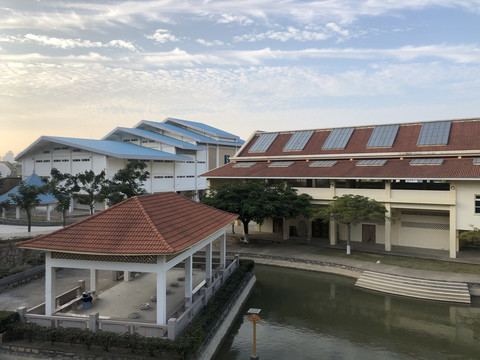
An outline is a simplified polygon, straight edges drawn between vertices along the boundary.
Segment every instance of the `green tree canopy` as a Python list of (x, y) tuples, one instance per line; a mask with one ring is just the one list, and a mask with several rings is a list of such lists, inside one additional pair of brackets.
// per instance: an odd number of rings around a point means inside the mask
[(346, 194), (340, 197), (335, 196), (330, 204), (319, 212), (318, 216), (326, 220), (332, 220), (347, 225), (347, 253), (350, 254), (351, 232), (351, 224), (355, 225), (361, 222), (368, 221), (378, 221), (386, 219), (386, 210), (385, 206), (370, 198), (359, 195)]
[(147, 193), (143, 187), (142, 188), (143, 182), (149, 177), (149, 172), (145, 170), (147, 166), (146, 161), (134, 160), (130, 160), (123, 169), (119, 170), (110, 181), (107, 181), (103, 191), (104, 192), (104, 196), (109, 206), (119, 203), (127, 198)]
[(63, 225), (65, 228), (67, 215), (69, 210), (73, 193), (78, 190), (72, 175), (65, 173), (60, 173), (55, 167), (51, 171), (51, 179), (47, 182), (47, 186), (48, 192), (52, 194), (58, 201), (55, 210), (62, 214)]
[(31, 230), (31, 223), (32, 211), (36, 206), (40, 204), (40, 199), (38, 196), (46, 193), (46, 187), (44, 186), (26, 185), (23, 183), (18, 186), (18, 194), (12, 194), (12, 193), (8, 195), (13, 201), (18, 206), (22, 209), (26, 211), (28, 223), (28, 233), (30, 236)]
[(266, 218), (293, 218), (301, 214), (307, 217), (311, 214), (311, 207), (310, 203), (311, 197), (305, 194), (297, 195), (296, 190), (282, 184), (270, 185), (262, 181), (248, 181), (246, 182), (237, 182), (225, 183), (217, 187), (211, 188), (206, 196), (201, 199), (202, 203), (228, 212), (235, 213), (239, 215), (238, 219), (242, 221), (245, 235), (245, 241), (248, 241), (248, 225), (251, 220), (261, 225)]
[(105, 171), (100, 172), (99, 174), (95, 174), (92, 170), (88, 170), (83, 173), (80, 173), (72, 177), (72, 181), (74, 182), (74, 191), (73, 196), (75, 200), (79, 203), (83, 205), (88, 205), (90, 210), (90, 214), (92, 215), (94, 211), (95, 204), (98, 203), (103, 202), (104, 196), (103, 188), (105, 180)]

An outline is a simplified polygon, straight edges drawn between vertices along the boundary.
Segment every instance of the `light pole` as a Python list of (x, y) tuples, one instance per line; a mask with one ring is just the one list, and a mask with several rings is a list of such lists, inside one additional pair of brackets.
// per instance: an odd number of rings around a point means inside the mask
[(253, 353), (250, 358), (250, 360), (257, 360), (260, 358), (259, 357), (256, 353), (256, 323), (260, 321), (259, 313), (261, 312), (261, 309), (254, 308), (250, 308), (247, 312), (250, 316), (249, 317), (249, 321), (253, 323)]

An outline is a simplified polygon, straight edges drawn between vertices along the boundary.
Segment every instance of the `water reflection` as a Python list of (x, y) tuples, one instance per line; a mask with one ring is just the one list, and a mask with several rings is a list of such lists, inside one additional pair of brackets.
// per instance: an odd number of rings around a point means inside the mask
[(462, 359), (476, 359), (480, 357), (480, 309), (479, 305), (465, 306), (412, 300), (369, 293), (354, 287), (354, 280), (338, 276), (304, 271), (257, 265), (256, 269), (257, 283), (254, 291), (243, 310), (243, 314), (234, 325), (215, 360), (248, 359), (252, 352), (252, 326), (245, 312), (251, 307), (262, 308), (261, 320), (257, 325), (257, 352), (262, 360), (273, 359)]

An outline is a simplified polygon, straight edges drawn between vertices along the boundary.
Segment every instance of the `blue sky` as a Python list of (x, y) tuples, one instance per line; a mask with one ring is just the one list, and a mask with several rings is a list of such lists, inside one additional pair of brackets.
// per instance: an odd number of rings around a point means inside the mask
[(480, 2), (476, 0), (316, 0), (264, 0), (192, 1), (188, 0), (130, 1), (62, 1), (2, 0), (0, 7), (0, 156), (11, 150), (16, 154), (42, 135), (95, 138), (100, 138), (117, 126), (132, 126), (141, 120), (161, 121), (168, 116), (207, 123), (246, 138), (256, 129), (270, 131), (480, 117)]

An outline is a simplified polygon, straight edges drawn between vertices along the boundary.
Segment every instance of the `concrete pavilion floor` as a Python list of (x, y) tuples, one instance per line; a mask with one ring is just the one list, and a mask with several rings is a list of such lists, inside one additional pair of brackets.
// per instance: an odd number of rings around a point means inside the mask
[[(76, 309), (65, 314), (68, 315), (86, 315), (98, 312), (101, 318), (117, 318), (128, 319), (130, 314), (134, 313), (138, 313), (139, 317), (132, 321), (156, 322), (156, 303), (150, 299), (156, 295), (156, 275), (152, 273), (135, 273), (137, 274), (128, 281), (122, 281), (107, 290), (101, 291), (98, 296), (95, 296), (90, 308), (84, 310), (81, 305)], [(167, 287), (170, 291), (167, 294), (167, 318), (170, 318), (175, 311), (184, 303), (185, 295), (185, 282), (177, 279), (184, 276), (184, 269), (180, 268), (173, 268), (167, 272)], [(205, 271), (194, 268), (193, 273), (193, 289), (205, 279)], [(150, 308), (146, 310), (140, 310), (140, 304), (150, 303)], [(178, 282), (178, 287), (171, 285), (175, 282)]]

